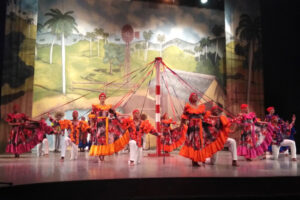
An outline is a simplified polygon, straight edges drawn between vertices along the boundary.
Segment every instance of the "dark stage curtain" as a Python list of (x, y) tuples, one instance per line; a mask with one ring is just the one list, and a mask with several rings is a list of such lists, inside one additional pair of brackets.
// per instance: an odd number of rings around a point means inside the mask
[[(4, 121), (8, 113), (12, 112), (12, 108), (14, 104), (18, 104), (20, 107), (20, 111), (31, 117), (32, 107), (32, 100), (34, 65), (36, 31), (36, 27), (37, 5), (35, 10), (34, 8), (34, 3), (32, 6), (33, 1), (24, 0), (10, 0), (6, 2), (6, 10), (4, 18), (5, 19), (4, 26), (5, 24), (4, 30), (0, 33), (4, 33), (3, 38), (3, 55), (1, 73), (1, 110), (0, 133), (0, 152), (4, 152), (9, 132), (9, 127), (5, 121)], [(30, 3), (31, 7), (27, 7)]]

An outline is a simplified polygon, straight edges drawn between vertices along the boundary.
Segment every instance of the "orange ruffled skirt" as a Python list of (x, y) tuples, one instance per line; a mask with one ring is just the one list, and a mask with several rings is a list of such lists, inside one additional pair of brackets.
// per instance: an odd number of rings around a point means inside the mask
[(123, 135), (114, 142), (110, 144), (102, 145), (92, 145), (90, 149), (89, 154), (91, 156), (98, 156), (107, 155), (111, 155), (120, 151), (125, 148), (125, 147), (129, 142), (130, 138), (128, 130)]
[[(197, 150), (192, 147), (187, 145), (187, 141), (185, 144), (181, 149), (179, 154), (182, 156), (189, 158), (194, 161), (197, 162), (205, 162), (207, 158), (213, 157), (212, 156), (212, 155), (219, 151), (223, 149), (226, 142), (228, 138), (229, 131), (229, 127), (227, 126), (226, 126), (222, 129), (221, 129), (219, 133), (217, 138), (212, 142), (207, 145), (204, 146), (204, 147)], [(201, 127), (200, 129), (200, 133), (202, 131), (202, 124), (198, 127)], [(201, 123), (202, 123), (201, 119), (200, 122)], [(185, 139), (188, 140), (188, 138)]]
[(185, 124), (183, 128), (181, 131), (181, 137), (176, 141), (172, 141), (172, 144), (163, 144), (161, 141), (160, 145), (161, 149), (165, 152), (171, 152), (175, 149), (179, 147), (185, 142), (186, 138), (186, 133), (188, 128)]

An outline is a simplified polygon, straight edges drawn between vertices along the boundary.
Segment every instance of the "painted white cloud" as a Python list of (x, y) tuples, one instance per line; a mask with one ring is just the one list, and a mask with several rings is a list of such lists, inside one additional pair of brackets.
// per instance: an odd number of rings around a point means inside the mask
[[(105, 32), (112, 34), (115, 33), (120, 33), (123, 25), (127, 24), (131, 24), (135, 31), (140, 31), (142, 36), (142, 32), (145, 31), (152, 30), (155, 34), (151, 41), (155, 42), (159, 30), (161, 34), (166, 35), (166, 40), (174, 39), (177, 35), (180, 38), (193, 43), (199, 41), (201, 38), (210, 34), (209, 22), (213, 22), (216, 24), (223, 22), (224, 25), (224, 12), (213, 10), (179, 6), (172, 6), (164, 4), (155, 4), (147, 2), (142, 2), (118, 0), (65, 0), (64, 7), (65, 12), (70, 10), (74, 11), (73, 17), (74, 16), (78, 25), (78, 29), (82, 34), (93, 31), (96, 28), (103, 28)], [(54, 5), (52, 1), (40, 0), (45, 2), (44, 8), (41, 8), (42, 12), (46, 12)], [(61, 6), (61, 3), (56, 2), (56, 6)]]

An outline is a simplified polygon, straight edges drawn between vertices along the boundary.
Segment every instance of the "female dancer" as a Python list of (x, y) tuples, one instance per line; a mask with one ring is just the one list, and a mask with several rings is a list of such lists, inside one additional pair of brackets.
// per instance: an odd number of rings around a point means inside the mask
[(268, 123), (259, 121), (256, 117), (255, 113), (251, 112), (249, 113), (247, 104), (242, 104), (241, 107), (241, 112), (238, 117), (234, 120), (242, 129), (242, 131), (240, 143), (238, 146), (238, 155), (240, 156), (244, 156), (248, 162), (255, 158), (264, 154), (267, 150), (272, 141), (272, 134), (269, 128)]
[(189, 103), (187, 103), (184, 109), (182, 116), (182, 125), (186, 123), (188, 124), (188, 128), (187, 133), (186, 140), (183, 146), (180, 151), (180, 155), (192, 159), (192, 166), (198, 167), (201, 166), (197, 163), (200, 162), (205, 163), (206, 159), (212, 157), (212, 155), (218, 151), (223, 149), (228, 137), (229, 130), (223, 129), (213, 136), (208, 132), (206, 127), (204, 127), (209, 125), (203, 122), (203, 120), (205, 113), (205, 106), (202, 104), (198, 104), (198, 97), (196, 93), (192, 93), (189, 98)]
[(42, 141), (45, 132), (39, 130), (41, 129), (39, 121), (34, 121), (28, 118), (24, 113), (20, 113), (19, 111), (19, 107), (16, 103), (13, 107), (13, 113), (9, 113), (6, 120), (8, 124), (12, 126), (12, 128), (10, 132), (9, 140), (8, 144), (6, 148), (6, 152), (14, 154), (16, 158), (19, 158), (21, 154), (29, 151)]
[[(55, 133), (54, 129), (50, 126), (48, 126), (46, 122), (44, 117), (42, 117), (40, 121), (36, 122), (38, 123), (37, 126), (36, 131), (41, 132), (37, 135), (41, 136), (39, 137), (43, 136), (43, 137), (38, 139), (41, 141), (41, 142), (37, 144), (37, 157), (45, 155), (46, 156), (48, 156), (49, 152), (49, 145), (48, 140), (46, 135), (48, 134), (51, 135)], [(44, 147), (44, 152), (43, 150)]]
[(112, 108), (112, 106), (105, 103), (106, 97), (105, 93), (100, 93), (99, 98), (100, 104), (96, 105), (92, 105), (92, 111), (89, 116), (91, 131), (93, 136), (92, 140), (92, 145), (90, 149), (89, 156), (98, 156), (100, 161), (104, 161), (104, 156), (113, 154), (118, 152), (124, 148), (128, 144), (129, 140), (129, 131), (124, 131), (121, 127), (121, 122), (116, 113)]

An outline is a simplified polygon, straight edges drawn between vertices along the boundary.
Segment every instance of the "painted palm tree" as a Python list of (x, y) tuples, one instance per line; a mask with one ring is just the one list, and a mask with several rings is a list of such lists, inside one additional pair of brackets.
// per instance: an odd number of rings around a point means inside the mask
[(142, 46), (140, 43), (136, 43), (138, 44), (135, 44), (135, 49), (136, 49), (138, 53), (138, 58), (140, 55), (140, 50)]
[(37, 26), (37, 32), (40, 33), (41, 33), (44, 27), (44, 25), (40, 23), (38, 23)]
[(105, 53), (103, 60), (103, 63), (109, 63), (109, 73), (112, 74), (112, 66), (120, 66), (123, 62), (124, 64), (125, 56), (124, 49), (117, 45), (111, 44), (106, 44), (104, 45)]
[(23, 11), (22, 14), (24, 19), (27, 15), (27, 12)]
[(200, 40), (200, 44), (201, 48), (205, 48), (205, 58), (207, 61), (207, 55), (208, 51), (207, 53), (208, 50), (207, 49), (210, 44), (210, 40), (208, 36), (207, 38), (203, 38)]
[(253, 19), (248, 15), (244, 14), (243, 13), (240, 17), (239, 25), (236, 29), (236, 36), (242, 41), (246, 41), (248, 44), (249, 49), (248, 50), (248, 75), (247, 96), (247, 102), (248, 106), (250, 102), (251, 79), (252, 74), (253, 56), (256, 42), (260, 40), (261, 38), (261, 26), (260, 19), (261, 18), (257, 17)]
[[(52, 60), (53, 56), (53, 48), (55, 40), (55, 39), (59, 37), (57, 28), (56, 23), (58, 22), (56, 22), (53, 20), (52, 20), (49, 22), (48, 23), (49, 20), (45, 22), (43, 26), (51, 30), (50, 31), (50, 32), (52, 36), (52, 40), (50, 48), (49, 57), (49, 64), (52, 64), (53, 58)], [(45, 16), (52, 16), (52, 13), (46, 13)]]
[(48, 27), (51, 31), (53, 34), (58, 35), (61, 37), (61, 54), (62, 74), (62, 93), (66, 95), (66, 84), (65, 63), (65, 38), (69, 36), (74, 30), (78, 32), (77, 28), (77, 24), (74, 19), (72, 15), (75, 11), (70, 11), (63, 13), (58, 9), (50, 9), (50, 12), (46, 13), (45, 16), (49, 16), (51, 18), (46, 21), (44, 25)]
[[(40, 23), (38, 23), (37, 26), (37, 33), (41, 33), (44, 28), (44, 25)], [(37, 57), (37, 42), (35, 45), (35, 57)]]
[(218, 43), (218, 39), (222, 34), (224, 31), (224, 30), (223, 26), (219, 25), (214, 25), (214, 27), (212, 29), (212, 33), (214, 34), (216, 42), (215, 53), (215, 64), (217, 59)]
[(92, 55), (92, 42), (96, 37), (95, 33), (91, 32), (87, 32), (86, 35), (86, 37), (89, 41), (89, 50), (90, 54), (89, 52), (89, 57), (93, 56)]
[(162, 45), (165, 40), (165, 35), (161, 34), (158, 34), (157, 39), (160, 44), (160, 57), (162, 57)]
[(101, 28), (96, 28), (94, 31), (95, 35), (97, 39), (98, 44), (97, 45), (97, 54), (99, 58), (100, 55), (100, 41), (103, 37), (104, 30)]
[[(196, 59), (199, 63), (200, 61), (200, 55), (203, 49), (200, 44), (194, 47), (194, 51), (196, 52)], [(197, 58), (198, 56), (198, 60)]]
[(146, 45), (144, 57), (144, 61), (146, 61), (148, 59), (148, 55), (149, 41), (150, 41), (153, 34), (153, 33), (150, 29), (149, 31), (145, 31), (143, 32), (143, 36), (146, 42)]
[(103, 36), (104, 41), (105, 45), (107, 42), (108, 36), (109, 38), (109, 33), (105, 33), (104, 31)]

